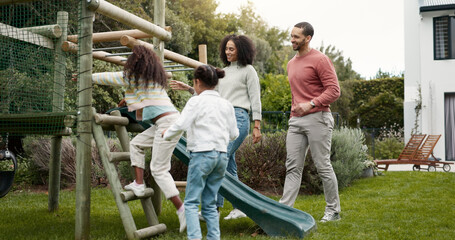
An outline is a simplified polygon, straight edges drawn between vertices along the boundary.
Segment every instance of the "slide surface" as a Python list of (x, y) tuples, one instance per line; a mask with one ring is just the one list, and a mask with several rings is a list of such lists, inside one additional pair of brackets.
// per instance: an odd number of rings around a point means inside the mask
[[(219, 192), (229, 201), (246, 214), (251, 219), (263, 229), (267, 235), (281, 237), (297, 237), (302, 238), (311, 231), (316, 229), (316, 224), (314, 218), (309, 214), (302, 211), (282, 204), (258, 193), (232, 176), (231, 174), (227, 172)], [(182, 137), (174, 151), (174, 155), (187, 165), (190, 158), (189, 154), (186, 150), (186, 140)]]

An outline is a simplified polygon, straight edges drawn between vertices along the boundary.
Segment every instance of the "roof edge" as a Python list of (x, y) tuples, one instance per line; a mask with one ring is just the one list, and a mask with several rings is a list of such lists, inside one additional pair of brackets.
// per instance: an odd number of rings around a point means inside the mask
[(430, 6), (426, 6), (420, 7), (420, 12), (427, 12), (434, 11), (447, 10), (451, 10), (455, 9), (455, 4), (445, 4), (447, 5)]

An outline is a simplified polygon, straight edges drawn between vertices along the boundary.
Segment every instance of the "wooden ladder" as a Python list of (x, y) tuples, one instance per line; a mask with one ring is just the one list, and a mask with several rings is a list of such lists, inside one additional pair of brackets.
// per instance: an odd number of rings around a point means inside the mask
[[(111, 115), (103, 114), (97, 114), (95, 109), (93, 109), (94, 118), (92, 124), (92, 131), (99, 153), (101, 159), (113, 193), (128, 239), (142, 239), (166, 232), (166, 224), (160, 224), (151, 198), (154, 194), (153, 188), (146, 188), (145, 196), (141, 197), (136, 197), (132, 191), (124, 191), (121, 184), (117, 170), (114, 164), (120, 161), (130, 161), (129, 144), (129, 137), (126, 127), (129, 122), (127, 118), (121, 116), (119, 111), (111, 111)], [(140, 200), (149, 225), (149, 227), (138, 230), (134, 221), (128, 202), (139, 199)], [(116, 132), (121, 144), (123, 152), (110, 152), (102, 126), (114, 126)]]

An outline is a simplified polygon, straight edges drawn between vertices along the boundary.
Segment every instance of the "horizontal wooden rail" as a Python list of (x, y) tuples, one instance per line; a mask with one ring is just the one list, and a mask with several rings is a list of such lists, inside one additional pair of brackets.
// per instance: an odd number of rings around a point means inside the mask
[(169, 41), (172, 37), (171, 33), (167, 31), (163, 28), (152, 23), (129, 12), (118, 7), (108, 2), (103, 0), (99, 0), (95, 1), (93, 0), (89, 0), (90, 2), (88, 6), (89, 9), (96, 12), (120, 22), (135, 29), (138, 29), (146, 33), (150, 34), (159, 39), (163, 41)]

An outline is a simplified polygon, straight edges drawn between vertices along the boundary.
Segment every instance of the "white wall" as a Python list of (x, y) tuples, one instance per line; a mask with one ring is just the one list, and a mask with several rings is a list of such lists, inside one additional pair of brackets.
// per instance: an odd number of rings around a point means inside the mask
[(411, 131), (414, 126), (415, 119), (414, 108), (418, 93), (417, 88), (420, 83), (422, 95), (422, 106), (420, 127), (420, 131), (425, 134), (440, 134), (442, 135), (434, 150), (435, 156), (445, 160), (445, 142), (444, 133), (445, 129), (444, 116), (444, 93), (455, 92), (455, 60), (434, 60), (433, 29), (433, 17), (453, 15), (455, 10), (445, 11), (426, 12), (419, 14), (419, 5), (417, 0), (405, 0), (405, 100), (404, 104), (405, 128), (405, 135), (406, 141), (409, 139)]
[[(418, 88), (421, 82), (420, 73), (420, 37), (420, 24), (419, 5), (417, 0), (404, 0), (404, 27), (405, 35), (404, 33), (405, 43), (405, 75), (404, 82), (405, 86), (404, 101), (404, 127), (405, 143), (410, 139), (411, 131), (414, 127), (416, 119), (415, 111), (416, 101), (418, 98)], [(418, 132), (422, 131), (419, 127)], [(420, 119), (418, 119), (420, 125)]]

